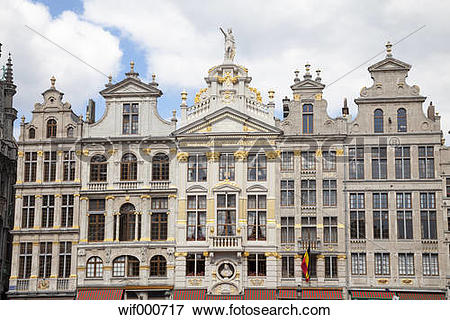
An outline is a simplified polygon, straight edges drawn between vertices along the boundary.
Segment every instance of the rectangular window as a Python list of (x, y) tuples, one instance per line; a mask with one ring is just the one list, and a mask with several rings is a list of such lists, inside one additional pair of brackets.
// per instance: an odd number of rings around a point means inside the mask
[(191, 182), (196, 182), (194, 181), (202, 182), (207, 181), (207, 160), (205, 155), (193, 155), (188, 157), (188, 181)]
[(449, 199), (450, 195), (450, 178), (446, 178), (446, 197), (448, 197)]
[(254, 241), (265, 241), (266, 239), (266, 195), (248, 195), (248, 199), (247, 204), (248, 204), (247, 217), (248, 220), (247, 225), (247, 240)]
[(35, 210), (35, 196), (33, 195), (31, 196), (23, 196), (22, 209), (22, 228), (33, 228), (34, 226)]
[(396, 196), (397, 218), (397, 235), (398, 239), (413, 239), (413, 233), (412, 208), (411, 193), (397, 193)]
[(217, 194), (217, 201), (216, 205), (217, 209), (217, 236), (236, 236), (236, 194)]
[(59, 268), (58, 277), (61, 278), (69, 278), (71, 273), (71, 260), (72, 246), (72, 242), (67, 242), (63, 241), (65, 242), (60, 242), (59, 259)]
[(294, 169), (294, 152), (288, 151), (283, 151), (285, 152), (281, 152), (281, 171), (293, 171)]
[[(317, 278), (317, 255), (311, 253), (310, 256), (309, 270), (310, 278)], [(302, 279), (305, 279), (305, 276), (302, 271)], [(302, 258), (304, 254), (305, 253), (302, 253)]]
[(436, 253), (425, 253), (422, 255), (423, 275), (426, 276), (438, 276), (439, 274), (439, 269), (438, 254)]
[(364, 147), (353, 147), (349, 148), (349, 178), (352, 179), (364, 179)]
[(167, 210), (168, 208), (168, 197), (152, 197), (151, 202), (151, 209), (154, 210)]
[(314, 180), (301, 180), (301, 205), (304, 206), (316, 206), (316, 181)]
[(41, 227), (44, 228), (52, 228), (54, 225), (54, 212), (55, 200), (54, 195), (45, 195), (43, 196), (42, 207), (42, 216)]
[(323, 170), (326, 171), (335, 171), (336, 169), (336, 151), (323, 151), (322, 154), (322, 160)]
[(324, 237), (324, 243), (336, 243), (338, 242), (337, 231), (337, 217), (323, 217)]
[(295, 268), (294, 263), (294, 257), (292, 256), (283, 256), (282, 259), (282, 278), (294, 278), (295, 276), (294, 272)]
[(206, 240), (206, 195), (192, 195), (188, 196), (187, 211), (187, 241), (202, 241)]
[(267, 164), (266, 155), (264, 154), (250, 154), (248, 155), (247, 168), (247, 180), (250, 181), (266, 181), (267, 177)]
[(127, 104), (123, 104), (123, 134), (137, 134), (138, 132), (139, 105), (136, 103), (125, 103)]
[(422, 239), (437, 239), (437, 235), (436, 212), (436, 198), (434, 192), (430, 192), (428, 193), (420, 193), (420, 206), (421, 212), (420, 210), (421, 220), (421, 231)]
[(301, 169), (304, 170), (315, 170), (316, 168), (315, 159), (316, 159), (314, 151), (302, 151), (301, 154)]
[(351, 239), (365, 239), (365, 210), (364, 212), (365, 204), (365, 200), (364, 193), (350, 193), (350, 231)]
[(435, 176), (434, 169), (435, 171), (434, 164), (434, 150), (433, 146), (420, 146), (422, 147), (418, 147), (419, 165), (419, 178), (424, 179), (433, 179)]
[(88, 223), (89, 223), (88, 228), (88, 241), (91, 242), (95, 242), (104, 241), (105, 225), (105, 215), (102, 213), (90, 213)]
[(281, 217), (281, 243), (284, 244), (294, 244), (295, 242), (295, 232), (294, 217)]
[(30, 242), (26, 242), (24, 243), (20, 243), (19, 263), (19, 267), (18, 278), (21, 279), (29, 279), (31, 275), (32, 259), (32, 248), (33, 244)]
[(36, 180), (37, 160), (37, 152), (25, 152), (24, 169), (24, 181), (27, 182), (35, 182)]
[(105, 199), (89, 199), (89, 211), (105, 211)]
[(325, 278), (337, 278), (338, 276), (337, 261), (337, 257), (335, 256), (326, 256), (325, 259)]
[(63, 180), (66, 181), (73, 181), (75, 178), (75, 152), (73, 151), (64, 151), (63, 156)]
[(186, 258), (186, 276), (204, 276), (205, 274), (205, 257), (201, 254), (188, 254)]
[(263, 254), (250, 254), (247, 258), (248, 276), (266, 276), (266, 256)]
[(389, 222), (388, 201), (388, 193), (373, 193), (373, 227), (374, 239), (389, 239)]
[(351, 261), (352, 271), (352, 275), (365, 275), (367, 274), (366, 261), (366, 253), (351, 253)]
[(62, 198), (62, 202), (61, 223), (61, 227), (65, 228), (69, 228), (73, 227), (73, 222), (74, 202), (74, 196), (72, 195), (63, 195)]
[(396, 147), (395, 150), (395, 173), (396, 179), (410, 179), (411, 177), (410, 153), (410, 147)]
[(414, 269), (414, 254), (412, 253), (399, 253), (398, 256), (398, 261), (399, 275), (402, 276), (411, 276), (415, 274)]
[(376, 253), (374, 254), (375, 260), (375, 275), (390, 275), (390, 254), (388, 253)]
[(56, 177), (56, 162), (57, 156), (56, 151), (49, 151), (51, 152), (46, 151), (45, 153), (44, 151), (44, 175), (43, 180), (46, 181), (55, 181)]
[(313, 105), (309, 104), (304, 104), (302, 108), (303, 114), (302, 112), (303, 128), (302, 132), (305, 134), (309, 134), (313, 133)]
[(335, 207), (337, 204), (337, 184), (336, 180), (323, 180), (323, 206), (330, 207)]
[(220, 181), (227, 180), (234, 181), (235, 179), (235, 159), (233, 154), (220, 154), (219, 165), (219, 179)]
[(162, 241), (167, 240), (167, 233), (168, 221), (167, 216), (168, 216), (167, 212), (163, 213), (157, 212), (153, 212), (151, 218), (151, 240), (154, 241)]
[(372, 150), (372, 179), (387, 179), (387, 151), (386, 147), (373, 147)]
[(316, 241), (317, 239), (317, 222), (316, 217), (301, 217), (301, 237), (302, 241), (308, 242), (311, 241)]
[(49, 278), (51, 274), (52, 251), (52, 242), (41, 242), (40, 244), (39, 261), (39, 278)]
[(294, 206), (294, 180), (281, 180), (281, 198), (280, 205), (284, 207), (287, 206)]

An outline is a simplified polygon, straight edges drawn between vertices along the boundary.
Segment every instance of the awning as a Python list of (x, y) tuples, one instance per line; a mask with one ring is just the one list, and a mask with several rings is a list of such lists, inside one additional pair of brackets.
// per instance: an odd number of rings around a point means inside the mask
[(394, 292), (388, 291), (351, 291), (351, 299), (393, 299)]
[(120, 300), (123, 298), (123, 294), (124, 290), (122, 289), (79, 289), (77, 295), (77, 300)]
[(400, 300), (445, 300), (445, 293), (439, 293), (419, 292), (398, 292), (397, 295), (399, 296)]
[(275, 300), (276, 298), (276, 289), (246, 289), (244, 295), (244, 300)]
[(326, 300), (336, 300), (343, 299), (342, 292), (342, 290), (338, 289), (302, 289), (302, 291), (301, 298), (305, 300), (305, 299)]
[(243, 300), (243, 295), (206, 295), (206, 300)]
[(277, 294), (278, 299), (297, 299), (297, 289), (278, 289), (278, 296)]
[(177, 290), (173, 290), (173, 299), (176, 300), (205, 300), (206, 293), (206, 289), (181, 289)]

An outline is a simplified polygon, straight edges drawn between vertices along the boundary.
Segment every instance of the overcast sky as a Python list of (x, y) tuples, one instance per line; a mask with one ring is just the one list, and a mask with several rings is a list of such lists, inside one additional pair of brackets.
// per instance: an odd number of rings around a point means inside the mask
[[(423, 26), (426, 26), (392, 48), (394, 57), (413, 65), (407, 80), (409, 84), (417, 84), (421, 89), (421, 94), (428, 97), (425, 107), (431, 99), (442, 117), (443, 130), (446, 136), (450, 126), (450, 41), (450, 1), (361, 1), (237, 0), (220, 1), (130, 0), (62, 0), (54, 1), (2, 0), (0, 15), (0, 41), (3, 45), (0, 63), (5, 64), (8, 51), (13, 55), (14, 77), (19, 90), (15, 98), (15, 107), (29, 122), (34, 104), (42, 99), (40, 94), (50, 86), (50, 78), (53, 74), (57, 78), (56, 87), (65, 93), (65, 100), (71, 103), (75, 113), (84, 113), (87, 100), (92, 97), (100, 107), (97, 118), (101, 117), (103, 101), (98, 93), (107, 81), (106, 75), (111, 74), (115, 81), (120, 81), (129, 69), (129, 61), (134, 59), (136, 69), (144, 81), (149, 81), (154, 72), (164, 94), (159, 103), (159, 111), (163, 117), (170, 118), (172, 109), (179, 109), (181, 90), (187, 89), (191, 104), (197, 91), (206, 86), (203, 79), (211, 66), (221, 63), (223, 59), (223, 36), (218, 29), (232, 27), (237, 41), (236, 62), (247, 67), (253, 79), (252, 85), (260, 90), (266, 102), (268, 89), (273, 88), (276, 93), (277, 115), (281, 116), (281, 99), (285, 96), (292, 97), (289, 86), (293, 83), (294, 70), (299, 69), (303, 75), (305, 62), (309, 62), (313, 71), (320, 67), (323, 84), (333, 84), (325, 88), (324, 99), (328, 100), (328, 113), (332, 116), (339, 115), (344, 96), (348, 98), (353, 116), (357, 112), (353, 99), (357, 98), (362, 87), (372, 84), (366, 67), (384, 58), (383, 53), (338, 81), (334, 81), (383, 50), (386, 41), (396, 42)], [(60, 46), (91, 66), (88, 66), (40, 36), (36, 32)]]

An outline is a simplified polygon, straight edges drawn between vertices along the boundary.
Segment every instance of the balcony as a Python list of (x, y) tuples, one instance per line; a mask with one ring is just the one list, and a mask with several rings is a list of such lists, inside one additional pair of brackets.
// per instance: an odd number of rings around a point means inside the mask
[(311, 251), (317, 251), (321, 250), (321, 243), (320, 239), (311, 240), (309, 239), (299, 239), (298, 242), (298, 247), (299, 251), (306, 251), (309, 247)]
[(88, 189), (94, 191), (103, 191), (107, 189), (107, 182), (91, 182), (89, 183), (88, 184)]
[(16, 290), (19, 291), (28, 291), (29, 289), (29, 279), (23, 279), (21, 280), (17, 280)]
[(69, 279), (57, 279), (57, 290), (60, 291), (64, 291), (69, 290)]
[(141, 181), (121, 181), (119, 182), (115, 182), (114, 184), (116, 189), (127, 190), (138, 189), (141, 187), (142, 183)]
[(165, 190), (169, 189), (170, 185), (170, 182), (168, 181), (152, 181), (148, 184), (150, 184), (150, 188), (154, 190)]
[(242, 250), (242, 240), (240, 236), (214, 236), (210, 237), (210, 249), (218, 251), (231, 251)]

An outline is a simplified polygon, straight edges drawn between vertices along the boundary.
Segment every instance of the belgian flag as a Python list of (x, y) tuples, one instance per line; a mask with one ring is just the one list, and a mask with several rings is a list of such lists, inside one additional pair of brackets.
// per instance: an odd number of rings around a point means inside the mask
[(309, 272), (310, 256), (310, 246), (308, 246), (308, 248), (303, 257), (301, 267), (303, 274), (305, 277), (306, 282), (309, 282), (310, 276)]

